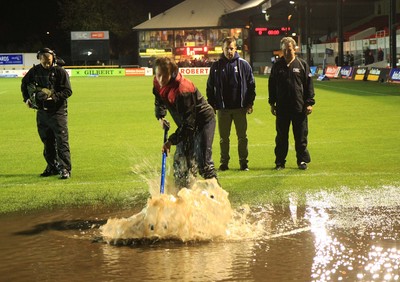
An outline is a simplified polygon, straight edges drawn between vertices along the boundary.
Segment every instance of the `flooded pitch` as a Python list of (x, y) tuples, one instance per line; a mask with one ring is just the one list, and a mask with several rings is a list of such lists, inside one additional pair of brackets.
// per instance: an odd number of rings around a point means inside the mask
[[(335, 192), (323, 191), (307, 195), (300, 205), (296, 194), (290, 195), (285, 203), (273, 204), (250, 208), (242, 207), (232, 210), (236, 226), (240, 226), (242, 238), (218, 236), (204, 240), (177, 240), (178, 236), (158, 239), (151, 235), (145, 240), (124, 241), (129, 245), (115, 244), (118, 240), (101, 240), (107, 221), (115, 223), (122, 219), (145, 213), (143, 209), (118, 211), (91, 209), (75, 209), (46, 212), (36, 212), (0, 216), (0, 281), (294, 281), (399, 281), (400, 250), (398, 243), (400, 228), (400, 187), (382, 187), (377, 190), (373, 189), (354, 192), (344, 188)], [(224, 230), (235, 232), (230, 221)]]

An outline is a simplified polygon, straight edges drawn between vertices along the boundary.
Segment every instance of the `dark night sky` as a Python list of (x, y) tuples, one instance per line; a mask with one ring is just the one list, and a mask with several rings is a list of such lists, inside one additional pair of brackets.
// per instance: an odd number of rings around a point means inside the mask
[[(54, 13), (58, 8), (56, 0), (5, 0), (1, 0), (2, 12), (0, 18), (0, 42), (5, 40), (10, 41), (21, 40), (21, 37), (32, 36), (36, 34), (41, 35), (47, 31), (53, 31), (58, 25), (58, 17), (56, 13)], [(145, 1), (147, 9), (154, 16), (171, 7), (183, 1), (181, 0), (131, 0), (139, 2)]]
[[(2, 0), (1, 4), (2, 8), (2, 12), (0, 18), (0, 42), (5, 40), (9, 41), (13, 41), (19, 38), (28, 36), (34, 34), (46, 32), (47, 30), (51, 31), (58, 23), (58, 18), (56, 13), (53, 12), (57, 10), (57, 0)], [(148, 11), (146, 17), (150, 11), (153, 17), (165, 10), (174, 6), (183, 1), (184, 0), (133, 0), (132, 1), (145, 2)], [(235, 0), (239, 3), (243, 3), (248, 0)]]
[[(0, 52), (35, 52), (42, 46), (35, 46), (30, 42), (36, 42), (41, 45), (45, 45), (51, 48), (66, 49), (60, 51), (68, 52), (69, 47), (65, 46), (65, 39), (70, 31), (61, 30), (60, 25), (60, 18), (57, 12), (58, 8), (57, 0), (2, 0), (1, 4), (2, 10), (0, 18)], [(142, 16), (146, 21), (149, 11), (153, 17), (174, 6), (185, 0), (131, 0), (139, 5), (145, 3), (146, 13)], [(46, 42), (62, 42), (55, 46), (51, 46)], [(239, 3), (244, 3), (249, 0), (234, 0)], [(116, 4), (120, 0), (114, 0)], [(50, 32), (51, 38), (46, 32)]]

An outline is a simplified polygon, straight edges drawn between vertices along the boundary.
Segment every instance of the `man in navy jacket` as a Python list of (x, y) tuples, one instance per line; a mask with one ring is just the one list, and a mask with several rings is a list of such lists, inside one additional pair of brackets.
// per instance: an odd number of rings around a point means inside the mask
[(236, 51), (236, 40), (232, 37), (228, 37), (223, 40), (223, 53), (220, 59), (212, 64), (207, 83), (207, 96), (209, 104), (217, 111), (218, 126), (220, 137), (220, 165), (219, 169), (223, 171), (229, 169), (228, 165), (230, 158), (229, 151), (231, 126), (233, 121), (235, 125), (238, 142), (238, 149), (240, 170), (248, 171), (248, 161), (247, 114), (253, 113), (253, 104), (256, 96), (255, 89), (255, 82), (251, 66), (248, 62), (241, 58)]

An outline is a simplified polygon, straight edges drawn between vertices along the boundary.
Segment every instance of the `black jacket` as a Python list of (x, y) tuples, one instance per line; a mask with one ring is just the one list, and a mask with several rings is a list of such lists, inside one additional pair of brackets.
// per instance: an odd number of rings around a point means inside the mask
[[(49, 102), (49, 111), (54, 112), (60, 111), (64, 112), (67, 107), (67, 99), (72, 95), (72, 91), (70, 82), (68, 74), (62, 67), (58, 66), (54, 66), (49, 69), (45, 69), (40, 63), (31, 68), (22, 79), (21, 88), (24, 103), (25, 101), (31, 98), (28, 92), (28, 84), (32, 83), (36, 84), (40, 88), (48, 88), (49, 90), (53, 90), (52, 100)], [(40, 111), (45, 108), (42, 100), (38, 105)]]
[[(220, 59), (212, 64), (207, 83), (207, 95), (208, 101), (213, 108), (217, 110), (219, 109), (246, 108), (253, 105), (256, 96), (255, 87), (255, 81), (251, 67), (249, 63), (243, 59), (236, 53), (233, 59), (229, 60), (222, 54)], [(241, 95), (238, 98), (239, 104), (232, 108), (233, 103), (228, 99), (232, 99), (232, 96), (223, 94), (233, 90), (236, 89), (237, 93), (230, 93), (234, 95)], [(224, 89), (224, 85), (229, 85), (230, 90)]]
[(315, 96), (311, 72), (307, 63), (303, 60), (297, 57), (295, 59), (288, 67), (285, 59), (282, 56), (272, 67), (268, 85), (269, 91), (269, 99), (268, 101), (270, 105), (276, 105), (277, 110), (277, 114), (284, 113), (298, 113), (303, 112), (308, 105), (315, 105), (314, 95)]
[(153, 86), (153, 93), (155, 96), (155, 115), (157, 119), (164, 118), (166, 115), (168, 110), (178, 127), (175, 132), (169, 136), (168, 140), (174, 145), (175, 145), (183, 141), (187, 141), (194, 136), (197, 131), (202, 129), (206, 123), (210, 122), (215, 116), (213, 109), (207, 102), (192, 82), (186, 79), (178, 72), (177, 78), (172, 78), (168, 84), (161, 89), (156, 79), (154, 79)]

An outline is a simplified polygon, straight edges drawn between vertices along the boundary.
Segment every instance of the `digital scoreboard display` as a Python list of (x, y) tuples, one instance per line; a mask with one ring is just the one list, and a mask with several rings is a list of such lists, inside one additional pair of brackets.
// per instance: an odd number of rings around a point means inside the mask
[(72, 31), (71, 34), (71, 57), (74, 62), (96, 63), (96, 61), (108, 61), (110, 58), (109, 35), (109, 31)]
[(254, 27), (255, 34), (259, 36), (277, 36), (284, 35), (291, 30), (290, 27), (268, 28), (270, 27), (256, 27), (255, 29)]

